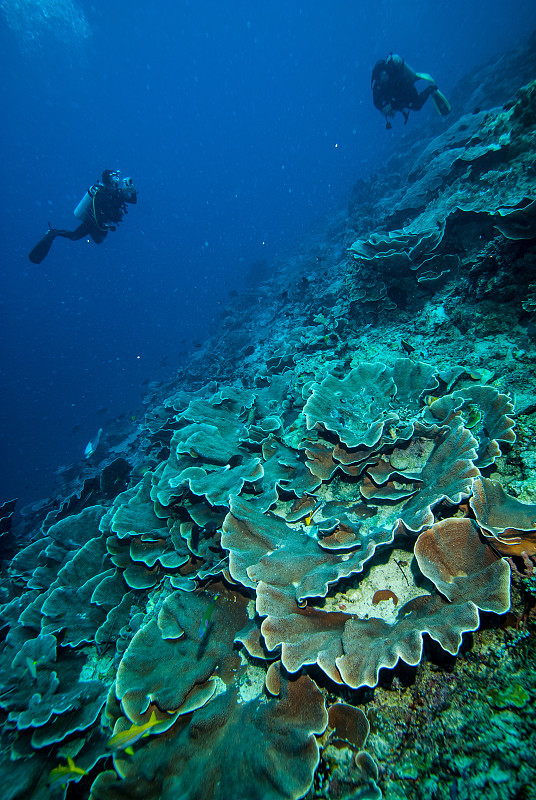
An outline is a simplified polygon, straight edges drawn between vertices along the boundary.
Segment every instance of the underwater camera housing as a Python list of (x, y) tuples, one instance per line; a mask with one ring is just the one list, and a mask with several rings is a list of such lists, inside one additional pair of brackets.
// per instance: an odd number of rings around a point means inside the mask
[(131, 177), (123, 177), (119, 182), (119, 187), (121, 191), (123, 196), (124, 202), (131, 203), (136, 203), (136, 190), (133, 184)]

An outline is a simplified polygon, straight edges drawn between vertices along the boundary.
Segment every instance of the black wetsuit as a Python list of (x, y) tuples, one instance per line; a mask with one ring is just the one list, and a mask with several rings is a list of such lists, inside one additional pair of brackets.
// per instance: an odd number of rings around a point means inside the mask
[(115, 231), (127, 210), (126, 203), (136, 204), (137, 200), (136, 190), (132, 188), (127, 189), (99, 184), (94, 187), (95, 192), (91, 208), (79, 226), (73, 231), (58, 229), (53, 229), (49, 232), (57, 236), (76, 241), (89, 235), (95, 243), (100, 244), (106, 237), (109, 231)]
[(137, 204), (137, 192), (133, 186), (121, 186), (99, 183), (93, 186), (89, 191), (92, 201), (80, 224), (75, 230), (57, 229), (51, 228), (29, 254), (29, 259), (35, 264), (41, 263), (48, 253), (53, 242), (56, 237), (66, 238), (72, 241), (77, 241), (88, 236), (97, 244), (103, 243), (109, 231), (115, 231), (117, 226), (127, 212), (127, 204)]
[[(372, 78), (373, 103), (377, 109), (388, 116), (395, 115), (385, 111), (389, 109), (393, 112), (402, 111), (406, 122), (410, 110), (419, 111), (432, 93), (438, 89), (435, 83), (430, 83), (420, 94), (414, 83), (421, 77), (407, 64), (398, 55), (389, 59), (378, 61), (374, 68)], [(380, 76), (385, 71), (388, 80), (381, 81)]]

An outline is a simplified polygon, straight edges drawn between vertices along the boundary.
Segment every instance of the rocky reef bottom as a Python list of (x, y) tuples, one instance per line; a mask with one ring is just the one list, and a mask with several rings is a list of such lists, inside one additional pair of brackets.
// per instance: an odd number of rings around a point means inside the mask
[[(424, 800), (468, 800), (476, 795), (493, 800), (508, 798), (532, 798), (536, 797), (534, 753), (536, 730), (534, 722), (532, 668), (535, 656), (534, 634), (530, 635), (528, 629), (516, 628), (513, 618), (511, 627), (477, 631), (466, 645), (467, 649), (450, 665), (438, 664), (433, 660), (423, 662), (415, 672), (395, 677), (388, 687), (377, 686), (370, 703), (365, 706), (371, 729), (369, 747), (378, 760), (380, 771), (378, 783), (386, 798), (417, 798)], [(335, 791), (330, 797), (346, 796)]]

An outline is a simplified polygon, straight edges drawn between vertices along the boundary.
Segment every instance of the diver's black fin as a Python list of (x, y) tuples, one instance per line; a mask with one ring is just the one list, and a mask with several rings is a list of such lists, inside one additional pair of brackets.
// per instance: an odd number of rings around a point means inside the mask
[(432, 93), (432, 99), (436, 108), (436, 109), (441, 116), (446, 116), (451, 112), (451, 107), (449, 103), (443, 94), (437, 89)]
[(34, 247), (29, 254), (29, 260), (35, 264), (40, 264), (47, 255), (55, 238), (55, 233), (49, 229), (45, 235)]

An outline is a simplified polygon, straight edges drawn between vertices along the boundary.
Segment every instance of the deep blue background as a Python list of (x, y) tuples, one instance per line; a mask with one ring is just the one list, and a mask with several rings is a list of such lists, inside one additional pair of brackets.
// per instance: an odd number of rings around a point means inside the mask
[[(0, 13), (2, 88), (2, 279), (2, 435), (3, 499), (17, 495), (25, 502), (45, 496), (54, 485), (53, 472), (59, 464), (78, 460), (104, 418), (95, 413), (104, 406), (109, 414), (138, 413), (145, 379), (158, 380), (171, 376), (192, 344), (205, 336), (230, 288), (240, 288), (251, 262), (284, 254), (318, 217), (346, 201), (354, 181), (372, 171), (397, 146), (396, 127), (389, 135), (370, 100), (370, 72), (375, 61), (395, 49), (417, 70), (431, 72), (445, 94), (466, 71), (526, 39), (536, 24), (536, 7), (532, 0), (421, 2), (325, 0), (231, 0), (227, 3), (182, 0), (90, 2), (2, 0)], [(135, 179), (140, 199), (120, 228), (101, 246), (57, 240), (42, 266), (31, 265), (26, 254), (51, 223), (57, 227), (74, 227), (73, 207), (105, 168), (118, 168)], [(412, 126), (423, 126), (434, 111), (431, 105), (409, 120)], [(84, 18), (91, 35), (85, 37), (80, 18)]]

